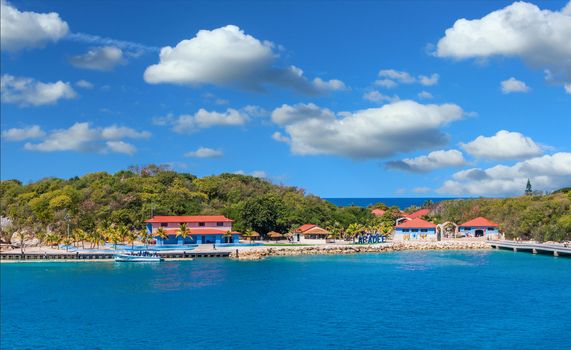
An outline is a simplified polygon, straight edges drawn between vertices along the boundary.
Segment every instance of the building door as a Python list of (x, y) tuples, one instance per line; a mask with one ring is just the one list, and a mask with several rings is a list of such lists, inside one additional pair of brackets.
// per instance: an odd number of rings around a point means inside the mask
[(483, 237), (484, 235), (484, 231), (481, 229), (477, 229), (479, 230), (475, 230), (475, 237)]

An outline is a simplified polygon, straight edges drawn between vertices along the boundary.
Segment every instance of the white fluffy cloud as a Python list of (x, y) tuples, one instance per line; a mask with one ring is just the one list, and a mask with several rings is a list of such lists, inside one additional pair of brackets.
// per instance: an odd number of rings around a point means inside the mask
[(390, 79), (377, 79), (374, 84), (377, 86), (387, 88), (393, 88), (399, 85), (394, 81)]
[(424, 91), (420, 91), (422, 92), (418, 93), (418, 97), (422, 99), (432, 99), (433, 97), (433, 96), (430, 92)]
[(197, 149), (198, 150), (188, 152), (184, 155), (187, 157), (204, 158), (212, 158), (224, 156), (222, 151), (204, 147), (201, 147)]
[(336, 114), (327, 109), (320, 108), (311, 104), (283, 105), (272, 112), (272, 120), (283, 127), (287, 135), (274, 134), (273, 138), (289, 143), (291, 150), (294, 154), (307, 155), (329, 154), (355, 158), (381, 158), (391, 156), (397, 153), (433, 147), (445, 144), (449, 137), (440, 129), (451, 122), (461, 119), (465, 113), (459, 106), (452, 104), (435, 105), (435, 104), (424, 105), (413, 101), (408, 100), (395, 102), (376, 108)]
[(237, 170), (239, 171), (235, 171), (234, 174), (242, 175), (246, 175), (264, 179), (267, 178), (267, 174), (265, 171), (257, 170), (248, 173), (242, 170)]
[(121, 153), (125, 154), (132, 155), (137, 152), (136, 151), (136, 147), (133, 145), (123, 141), (106, 141), (105, 144), (107, 146), (107, 150), (103, 150), (106, 151), (117, 153)]
[(536, 190), (549, 191), (571, 185), (571, 153), (562, 152), (534, 158), (519, 162), (511, 166), (499, 165), (486, 169), (475, 168), (458, 172), (454, 174), (452, 179), (445, 182), (443, 186), (436, 191), (443, 194), (464, 195), (486, 195), (495, 196), (523, 194), (528, 178)]
[(382, 78), (392, 79), (394, 81), (405, 84), (410, 84), (416, 82), (416, 79), (407, 72), (405, 71), (399, 71), (392, 69), (385, 69), (379, 71), (378, 75)]
[(460, 144), (465, 151), (478, 158), (494, 159), (498, 160), (515, 159), (522, 159), (534, 157), (543, 154), (543, 147), (534, 142), (531, 138), (524, 135), (518, 132), (512, 132), (505, 130), (501, 130), (491, 137), (481, 136), (470, 142), (465, 144)]
[(130, 155), (136, 152), (136, 147), (122, 140), (126, 138), (137, 139), (143, 139), (151, 136), (150, 132), (142, 131), (137, 131), (133, 129), (125, 127), (111, 126), (103, 128), (92, 128), (89, 123), (84, 122), (82, 123), (76, 123), (67, 129), (59, 129), (51, 131), (42, 142), (36, 143), (26, 143), (24, 146), (25, 150), (46, 152), (67, 151), (90, 152), (106, 153), (111, 152), (128, 154)]
[(45, 136), (45, 132), (41, 128), (41, 127), (37, 125), (32, 126), (23, 128), (12, 128), (1, 132), (1, 136), (3, 140), (10, 141), (20, 141), (28, 139), (39, 138)]
[(408, 72), (404, 71), (400, 71), (392, 69), (384, 69), (379, 71), (378, 75), (381, 79), (375, 81), (375, 85), (386, 88), (391, 88), (395, 87), (399, 84), (411, 84), (418, 83), (425, 86), (429, 86), (436, 85), (439, 80), (439, 74), (434, 73), (429, 76), (421, 75), (415, 77)]
[(385, 95), (378, 91), (374, 90), (364, 94), (363, 97), (365, 99), (372, 102), (394, 102), (400, 100), (400, 98), (396, 95), (391, 96)]
[(571, 83), (567, 84), (566, 83), (564, 87), (566, 92), (566, 93), (571, 94)]
[(50, 42), (56, 42), (65, 36), (69, 30), (67, 23), (60, 18), (59, 14), (55, 13), (39, 13), (28, 11), (20, 11), (7, 1), (1, 0), (0, 5), (0, 23), (1, 49), (8, 51), (17, 51), (22, 49), (42, 47)]
[(155, 118), (153, 121), (155, 125), (171, 126), (173, 130), (178, 133), (188, 133), (207, 128), (218, 126), (237, 126), (244, 125), (249, 119), (249, 115), (243, 110), (237, 110), (229, 107), (225, 112), (208, 111), (201, 108), (194, 114), (184, 114), (177, 117), (170, 115), (163, 117)]
[(126, 62), (123, 56), (123, 52), (120, 48), (112, 46), (107, 46), (103, 47), (98, 47), (90, 49), (84, 54), (74, 56), (70, 58), (70, 63), (74, 66), (78, 68), (103, 71), (109, 71), (114, 69), (118, 65)]
[(464, 166), (466, 162), (461, 152), (457, 150), (441, 150), (428, 153), (430, 154), (412, 158), (408, 158), (397, 161), (391, 161), (386, 163), (386, 168), (393, 169), (414, 172), (429, 172), (440, 168)]
[(78, 81), (74, 84), (78, 87), (85, 89), (91, 89), (95, 86), (90, 82), (82, 79)]
[(420, 75), (418, 78), (418, 80), (421, 85), (430, 86), (435, 85), (438, 83), (439, 79), (439, 75), (435, 73), (430, 76), (426, 76)]
[(31, 78), (17, 77), (6, 74), (0, 78), (1, 101), (5, 103), (12, 103), (24, 106), (35, 106), (53, 104), (62, 99), (71, 99), (77, 96), (70, 84), (62, 81), (58, 81), (53, 83), (45, 83), (37, 81)]
[(274, 44), (268, 41), (261, 41), (254, 37), (246, 34), (239, 27), (231, 25), (211, 30), (201, 30), (192, 39), (180, 41), (175, 47), (166, 46), (161, 49), (159, 63), (148, 67), (144, 74), (145, 81), (152, 84), (165, 83), (197, 85), (206, 84), (220, 86), (233, 86), (249, 90), (263, 91), (266, 85), (275, 85), (289, 88), (308, 95), (317, 95), (330, 91), (346, 89), (345, 84), (339, 80), (324, 80), (318, 77), (312, 80), (305, 77), (302, 70), (296, 66), (281, 67), (275, 66), (279, 55)]
[(478, 58), (485, 58), (495, 56), (518, 57), (534, 68), (548, 69), (550, 77), (555, 80), (571, 83), (571, 27), (571, 17), (566, 9), (561, 12), (546, 10), (542, 10), (534, 4), (523, 2), (516, 2), (506, 7), (493, 12), (480, 19), (469, 20), (465, 19), (458, 19), (452, 27), (446, 30), (444, 37), (439, 40), (435, 54), (440, 57), (449, 57), (457, 59)]
[(517, 78), (512, 77), (508, 79), (501, 82), (501, 89), (504, 94), (515, 93), (525, 93), (530, 91), (530, 89), (528, 85), (524, 82), (516, 79)]

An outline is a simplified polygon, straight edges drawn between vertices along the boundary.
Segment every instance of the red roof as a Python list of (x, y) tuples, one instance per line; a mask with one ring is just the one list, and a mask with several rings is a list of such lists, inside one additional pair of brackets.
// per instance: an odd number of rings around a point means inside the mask
[(316, 225), (312, 224), (305, 224), (301, 226), (296, 230), (296, 232), (302, 233), (314, 227), (316, 227)]
[(376, 216), (380, 216), (384, 215), (385, 211), (380, 209), (373, 209), (371, 212), (372, 214)]
[(155, 216), (151, 219), (144, 221), (147, 223), (179, 223), (212, 222), (232, 222), (234, 221), (222, 215), (204, 215), (202, 216)]
[(411, 220), (407, 220), (400, 224), (395, 227), (397, 228), (436, 228), (436, 225), (432, 223), (422, 219), (418, 218), (415, 218)]
[(478, 217), (476, 218), (468, 221), (460, 225), (460, 227), (496, 227), (500, 226), (498, 224), (487, 219), (483, 217)]
[[(214, 235), (225, 234), (229, 231), (215, 228), (189, 228), (189, 233), (192, 235)], [(169, 229), (165, 229), (165, 232), (169, 235), (178, 235), (180, 229), (176, 228), (171, 228)], [(232, 234), (240, 234), (239, 232), (233, 231)]]
[(420, 218), (421, 216), (428, 215), (430, 211), (429, 209), (421, 209), (413, 213), (407, 215), (404, 217), (410, 218), (408, 219)]

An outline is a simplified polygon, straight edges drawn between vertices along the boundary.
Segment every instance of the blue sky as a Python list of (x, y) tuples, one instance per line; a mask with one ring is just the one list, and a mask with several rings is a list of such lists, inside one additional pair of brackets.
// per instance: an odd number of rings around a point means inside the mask
[(96, 171), (116, 172), (131, 165), (162, 164), (201, 176), (231, 171), (265, 177), (273, 182), (298, 186), (323, 197), (420, 196), (507, 196), (521, 193), (529, 177), (537, 190), (550, 190), (571, 185), (571, 8), (566, 1), (515, 3), (505, 1), (457, 2), (450, 1), (308, 2), (138, 2), (2, 1), (2, 29), (1, 178), (29, 181), (49, 176), (70, 177)]

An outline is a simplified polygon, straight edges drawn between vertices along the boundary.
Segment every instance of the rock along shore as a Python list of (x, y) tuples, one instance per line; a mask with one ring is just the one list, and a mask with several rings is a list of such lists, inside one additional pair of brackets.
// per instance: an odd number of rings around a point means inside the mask
[(272, 256), (322, 255), (347, 254), (372, 253), (380, 253), (413, 250), (474, 250), (491, 249), (491, 245), (483, 241), (450, 241), (428, 242), (399, 242), (388, 243), (369, 245), (338, 245), (275, 247), (263, 247), (247, 250), (240, 250), (237, 255), (236, 252), (231, 253), (229, 257), (241, 260), (258, 260)]

